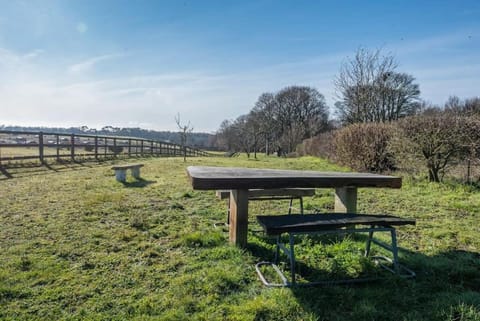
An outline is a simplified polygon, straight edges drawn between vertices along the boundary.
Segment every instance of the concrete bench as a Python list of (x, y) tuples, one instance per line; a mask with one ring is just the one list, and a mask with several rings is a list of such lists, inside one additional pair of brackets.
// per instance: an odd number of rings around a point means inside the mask
[[(393, 273), (405, 277), (415, 277), (415, 273), (411, 270), (399, 264), (398, 259), (398, 251), (395, 226), (408, 225), (414, 225), (416, 220), (387, 215), (353, 214), (333, 213), (326, 213), (324, 214), (292, 215), (279, 215), (257, 216), (257, 220), (264, 230), (267, 235), (276, 237), (277, 241), (275, 257), (274, 262), (259, 262), (256, 266), (256, 270), (262, 282), (268, 286), (292, 286), (296, 285), (294, 242), (294, 235), (299, 234), (311, 233), (320, 234), (334, 234), (368, 232), (368, 236), (364, 256), (369, 257), (371, 245), (373, 243), (392, 253), (392, 258), (381, 256), (374, 256), (372, 257), (380, 266)], [(277, 265), (276, 266), (281, 249), (290, 260), (291, 281), (288, 281)], [(267, 281), (261, 270), (263, 265), (268, 265), (272, 266), (279, 276), (283, 283), (271, 283)], [(360, 278), (358, 279), (316, 281), (307, 283), (301, 283), (301, 285), (319, 285), (349, 283), (374, 280), (371, 278)], [(391, 244), (386, 244), (373, 238), (374, 232), (389, 232), (391, 236)], [(280, 242), (280, 236), (286, 232), (289, 236), (289, 248)], [(382, 262), (386, 262), (390, 265), (388, 266)]]
[(120, 182), (125, 182), (126, 180), (126, 174), (127, 170), (131, 169), (131, 173), (134, 178), (139, 179), (140, 177), (140, 168), (144, 166), (143, 164), (127, 164), (123, 165), (116, 165), (111, 167), (115, 172), (116, 180)]
[[(305, 188), (281, 188), (279, 189), (252, 189), (248, 190), (248, 197), (249, 201), (284, 200), (290, 200), (289, 208), (287, 213), (291, 214), (293, 207), (293, 200), (298, 199), (300, 206), (300, 213), (303, 214), (303, 197), (315, 196), (315, 189)], [(230, 203), (230, 190), (216, 190), (216, 197), (223, 200), (227, 200), (227, 218), (226, 223), (215, 223), (214, 225), (224, 224), (229, 225)]]

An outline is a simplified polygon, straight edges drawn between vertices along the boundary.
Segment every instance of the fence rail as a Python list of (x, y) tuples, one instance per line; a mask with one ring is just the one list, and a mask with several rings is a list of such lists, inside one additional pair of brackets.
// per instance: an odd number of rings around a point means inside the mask
[(210, 153), (194, 148), (167, 142), (151, 140), (133, 137), (111, 136), (100, 135), (55, 133), (23, 131), (10, 131), (0, 130), (0, 164), (7, 161), (24, 160), (39, 160), (42, 164), (48, 159), (76, 161), (94, 158), (96, 160), (119, 157), (169, 157), (184, 156), (185, 153), (187, 157), (208, 156), (213, 156)]

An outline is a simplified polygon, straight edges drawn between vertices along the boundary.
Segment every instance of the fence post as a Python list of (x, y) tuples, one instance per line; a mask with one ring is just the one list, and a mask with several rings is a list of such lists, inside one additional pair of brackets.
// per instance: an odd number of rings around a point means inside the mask
[(113, 138), (113, 152), (115, 159), (117, 156), (117, 149), (116, 138)]
[(144, 152), (144, 142), (145, 141), (141, 140), (141, 149), (140, 153), (143, 158)]
[(131, 157), (131, 139), (128, 139), (128, 157)]
[(95, 146), (94, 149), (95, 155), (95, 159), (98, 160), (98, 136), (95, 136), (94, 141)]
[(71, 150), (70, 148), (71, 154), (71, 161), (74, 162), (75, 158), (75, 135), (73, 134), (71, 134)]
[(468, 158), (467, 163), (467, 183), (470, 184), (471, 182), (470, 178), (471, 174), (471, 160), (472, 159)]
[(153, 152), (154, 154), (153, 150), (154, 142), (152, 141), (150, 141), (150, 152), (152, 153), (150, 153), (153, 158)]
[(43, 133), (41, 132), (39, 132), (39, 159), (41, 164), (44, 164), (44, 148), (43, 137)]
[(56, 158), (58, 163), (60, 160), (59, 150), (60, 150), (59, 144), (60, 144), (59, 134), (56, 134)]

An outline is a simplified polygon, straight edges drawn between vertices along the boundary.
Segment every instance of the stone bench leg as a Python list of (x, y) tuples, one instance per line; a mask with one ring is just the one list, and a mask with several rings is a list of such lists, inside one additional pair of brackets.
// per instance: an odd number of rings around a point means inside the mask
[(140, 167), (135, 167), (131, 169), (132, 176), (137, 179), (141, 178), (140, 177)]
[(116, 169), (115, 172), (116, 180), (120, 182), (125, 182), (126, 180), (126, 170), (124, 169)]

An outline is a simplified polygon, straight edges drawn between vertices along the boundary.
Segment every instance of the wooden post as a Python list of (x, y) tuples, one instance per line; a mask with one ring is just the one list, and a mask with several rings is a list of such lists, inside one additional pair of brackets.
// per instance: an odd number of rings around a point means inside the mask
[(342, 213), (357, 213), (357, 187), (342, 187), (335, 189), (335, 212)]
[(469, 184), (471, 183), (470, 177), (471, 175), (471, 162), (470, 158), (468, 158), (467, 163), (467, 178), (466, 180), (468, 185)]
[(98, 136), (95, 136), (94, 141), (95, 147), (94, 145), (95, 159), (98, 160)]
[(105, 137), (104, 137), (104, 158), (108, 157), (107, 156), (107, 152), (108, 146), (107, 138)]
[(153, 149), (154, 143), (153, 141), (150, 141), (150, 153), (152, 157), (154, 153)]
[(117, 149), (116, 138), (113, 138), (113, 151), (114, 157), (117, 157)]
[(141, 154), (142, 158), (144, 154), (144, 142), (145, 141), (141, 140)]
[(71, 156), (71, 161), (74, 162), (75, 160), (75, 135), (73, 134), (71, 134), (71, 150), (70, 148)]
[(229, 235), (230, 243), (237, 245), (235, 246), (245, 247), (247, 243), (248, 223), (248, 190), (232, 190), (230, 194), (230, 216)]
[(128, 156), (131, 157), (131, 139), (128, 139)]
[(41, 164), (44, 164), (44, 150), (43, 133), (41, 132), (39, 132), (39, 159)]
[(59, 150), (60, 150), (59, 144), (60, 142), (59, 136), (60, 135), (56, 134), (56, 158), (58, 163), (60, 160)]

